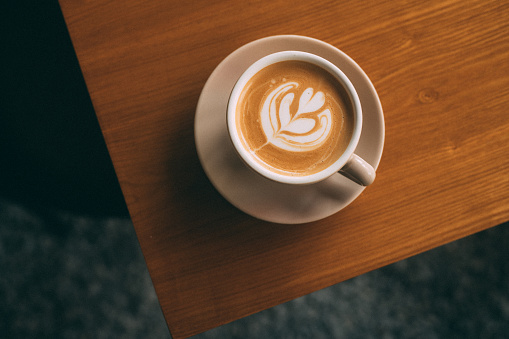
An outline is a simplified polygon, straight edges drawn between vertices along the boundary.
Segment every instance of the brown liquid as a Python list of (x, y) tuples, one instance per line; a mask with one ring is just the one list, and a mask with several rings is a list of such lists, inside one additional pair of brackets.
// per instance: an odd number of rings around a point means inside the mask
[[(237, 126), (244, 147), (253, 154), (254, 158), (261, 164), (274, 172), (286, 175), (303, 176), (319, 172), (330, 166), (342, 155), (350, 141), (353, 132), (354, 120), (351, 103), (348, 94), (339, 81), (322, 68), (303, 61), (284, 61), (267, 66), (250, 79), (241, 93), (237, 106)], [(312, 95), (323, 92), (309, 101), (319, 105), (309, 105), (311, 112), (301, 109), (300, 99), (308, 88), (312, 88)], [(264, 105), (271, 108), (266, 116), (265, 120), (270, 122), (263, 125), (262, 112)], [(299, 84), (281, 91), (279, 95), (275, 95), (278, 89), (289, 83)], [(288, 109), (284, 109), (286, 95), (293, 96), (293, 100), (286, 99)], [(320, 132), (329, 128), (329, 132)], [(272, 106), (264, 103), (271, 102)], [(324, 113), (327, 109), (331, 113)]]

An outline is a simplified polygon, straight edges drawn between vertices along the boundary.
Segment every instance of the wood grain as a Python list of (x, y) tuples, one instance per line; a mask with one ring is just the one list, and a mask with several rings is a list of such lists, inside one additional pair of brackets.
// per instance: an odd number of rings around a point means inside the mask
[[(59, 0), (68, 28), (166, 320), (174, 339), (187, 337), (342, 281), (509, 220), (509, 3), (504, 1), (392, 1), (375, 3), (352, 1), (197, 1), (129, 0), (113, 2), (102, 0)], [(375, 183), (345, 210), (321, 221), (306, 225), (284, 226), (262, 222), (240, 212), (224, 200), (206, 178), (197, 157), (193, 137), (194, 110), (202, 87), (215, 66), (233, 50), (255, 39), (276, 34), (296, 34), (314, 37), (335, 45), (355, 59), (372, 80), (383, 105), (386, 124), (386, 146)]]

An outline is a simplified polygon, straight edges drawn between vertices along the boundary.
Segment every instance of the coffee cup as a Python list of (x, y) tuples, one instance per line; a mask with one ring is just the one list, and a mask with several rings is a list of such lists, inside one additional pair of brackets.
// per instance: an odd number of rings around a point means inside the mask
[(255, 62), (245, 70), (236, 83), (230, 95), (227, 107), (227, 127), (231, 141), (237, 153), (247, 166), (265, 178), (284, 184), (309, 184), (316, 183), (338, 173), (360, 185), (366, 186), (372, 183), (375, 177), (375, 171), (371, 165), (354, 153), (361, 135), (363, 114), (359, 97), (350, 80), (338, 67), (322, 57), (310, 53), (298, 51), (284, 51), (268, 55)]

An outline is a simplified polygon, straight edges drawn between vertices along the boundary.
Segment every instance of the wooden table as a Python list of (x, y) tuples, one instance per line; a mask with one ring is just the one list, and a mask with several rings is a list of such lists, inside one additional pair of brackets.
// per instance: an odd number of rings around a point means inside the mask
[[(174, 339), (190, 336), (323, 288), (496, 225), (509, 220), (509, 3), (505, 1), (385, 1), (380, 3), (352, 1), (255, 1), (59, 0), (143, 253), (167, 322)], [(321, 221), (295, 226), (284, 226), (260, 221), (234, 208), (210, 184), (197, 157), (193, 134), (194, 114), (200, 92), (211, 72), (231, 52), (252, 40), (278, 34), (295, 34), (313, 37), (332, 44), (352, 57), (367, 73), (378, 92), (384, 111), (386, 127), (385, 147), (375, 183), (347, 208)]]

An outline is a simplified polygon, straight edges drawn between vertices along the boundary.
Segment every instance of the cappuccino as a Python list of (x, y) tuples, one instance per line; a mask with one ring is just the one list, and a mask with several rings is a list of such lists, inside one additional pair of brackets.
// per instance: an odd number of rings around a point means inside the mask
[(242, 90), (235, 109), (235, 126), (242, 145), (255, 161), (272, 172), (288, 176), (305, 176), (320, 172), (335, 163), (345, 151), (352, 137), (355, 121), (352, 103), (348, 93), (339, 80), (321, 67), (304, 61), (288, 60), (272, 64), (258, 71), (247, 83)]

